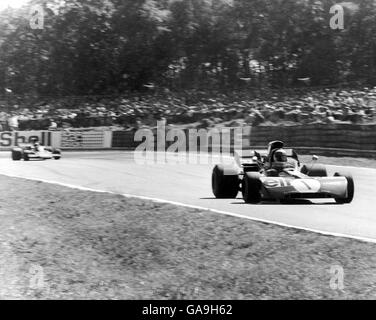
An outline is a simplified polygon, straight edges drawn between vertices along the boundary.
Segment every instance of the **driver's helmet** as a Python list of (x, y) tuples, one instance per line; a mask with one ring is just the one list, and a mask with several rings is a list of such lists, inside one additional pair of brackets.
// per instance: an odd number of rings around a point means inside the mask
[(287, 156), (286, 152), (282, 149), (279, 149), (275, 151), (273, 157), (274, 162), (287, 162)]
[(34, 146), (35, 148), (39, 148), (40, 147), (40, 143), (36, 142), (35, 141)]

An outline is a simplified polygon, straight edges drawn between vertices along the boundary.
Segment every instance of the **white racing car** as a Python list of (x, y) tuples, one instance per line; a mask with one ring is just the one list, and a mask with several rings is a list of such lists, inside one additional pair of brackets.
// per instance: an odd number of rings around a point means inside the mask
[(19, 161), (23, 159), (24, 161), (35, 160), (42, 160), (53, 159), (57, 160), (61, 159), (61, 152), (59, 149), (55, 149), (51, 147), (42, 146), (37, 143), (33, 144), (22, 144), (18, 147), (14, 147), (11, 152), (11, 156), (13, 161)]

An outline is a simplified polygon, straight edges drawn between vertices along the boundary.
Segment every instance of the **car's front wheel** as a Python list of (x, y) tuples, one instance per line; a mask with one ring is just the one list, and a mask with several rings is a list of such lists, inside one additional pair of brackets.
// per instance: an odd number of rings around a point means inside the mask
[(345, 177), (347, 181), (347, 194), (346, 198), (336, 198), (335, 201), (340, 204), (348, 204), (352, 202), (354, 197), (354, 183), (353, 178), (351, 174), (345, 174), (335, 173), (334, 177)]
[(54, 149), (52, 150), (53, 158), (56, 160), (60, 160), (61, 158), (61, 151), (58, 149)]
[(261, 195), (261, 191), (262, 183), (260, 179), (260, 175), (259, 173), (251, 172), (247, 172), (244, 176), (242, 187), (243, 198), (246, 203), (255, 204), (260, 203), (262, 198)]
[(61, 158), (61, 154), (53, 154), (53, 159), (58, 160), (62, 159)]

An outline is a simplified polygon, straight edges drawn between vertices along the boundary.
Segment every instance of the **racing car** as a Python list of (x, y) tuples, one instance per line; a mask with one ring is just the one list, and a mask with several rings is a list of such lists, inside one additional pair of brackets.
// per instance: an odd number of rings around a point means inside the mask
[(285, 149), (283, 141), (274, 141), (269, 143), (267, 150), (246, 150), (236, 151), (234, 157), (234, 163), (227, 165), (216, 165), (213, 170), (212, 175), (212, 190), (216, 198), (236, 198), (241, 190), (244, 201), (251, 204), (256, 204), (266, 200), (278, 200), (282, 202), (286, 200), (305, 199), (334, 198), (337, 203), (342, 204), (348, 204), (352, 202), (354, 195), (354, 182), (351, 174), (347, 174), (335, 173), (334, 176), (329, 177), (325, 166), (317, 163), (318, 157), (313, 155), (311, 165), (301, 165), (298, 155), (294, 149)]
[(24, 161), (35, 160), (45, 160), (50, 159), (61, 160), (61, 152), (59, 149), (55, 149), (51, 147), (42, 146), (38, 143), (30, 143), (28, 144), (21, 144), (17, 147), (14, 147), (11, 152), (11, 156), (13, 161), (19, 161), (23, 159)]

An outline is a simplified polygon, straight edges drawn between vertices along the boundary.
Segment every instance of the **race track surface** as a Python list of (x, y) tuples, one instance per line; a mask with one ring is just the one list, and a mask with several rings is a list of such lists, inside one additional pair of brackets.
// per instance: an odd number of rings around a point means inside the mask
[(326, 200), (300, 201), (293, 204), (265, 203), (257, 205), (246, 205), (241, 198), (229, 200), (220, 200), (214, 199), (211, 190), (211, 175), (212, 165), (200, 164), (150, 164), (146, 166), (135, 162), (133, 153), (127, 152), (112, 152), (77, 152), (65, 153), (63, 159), (59, 161), (52, 160), (46, 161), (15, 162), (11, 161), (9, 152), (0, 153), (0, 174), (32, 179), (39, 179), (122, 194), (129, 194), (155, 198), (234, 213), (247, 217), (271, 221), (278, 223), (325, 232), (342, 234), (352, 236), (376, 239), (376, 209), (373, 205), (375, 200), (376, 180), (376, 170), (364, 168), (348, 168), (328, 166), (328, 171), (330, 175), (337, 171), (347, 171), (353, 173), (355, 184), (355, 199), (351, 205), (338, 205), (330, 199)]

